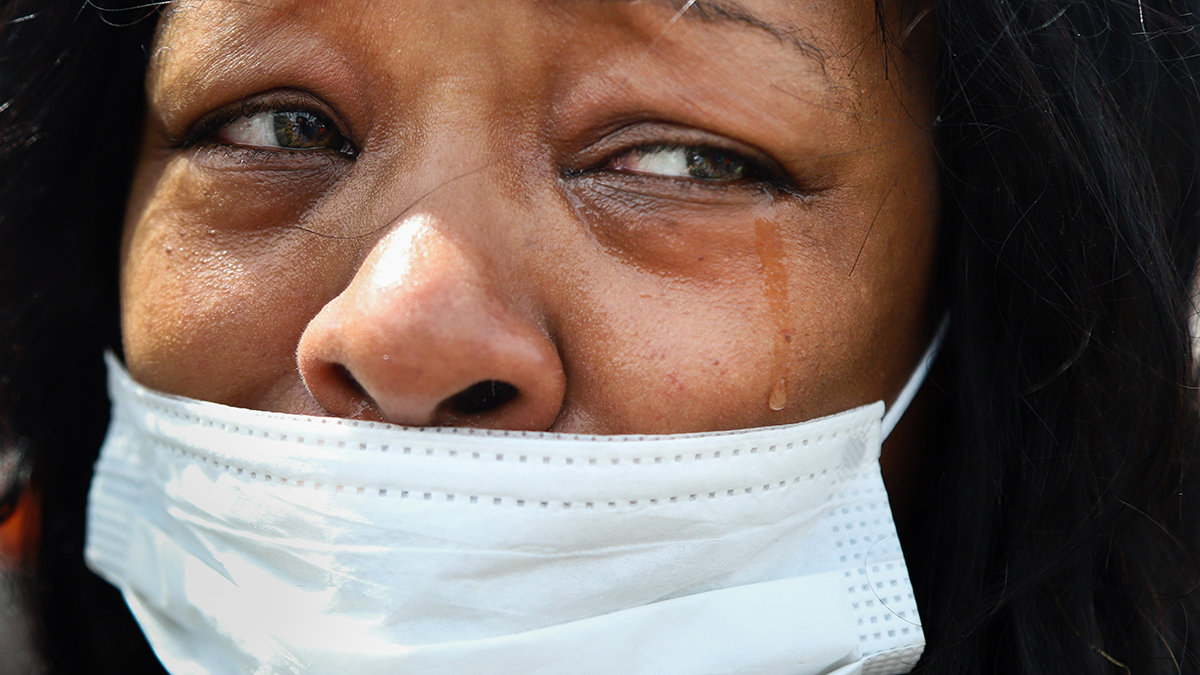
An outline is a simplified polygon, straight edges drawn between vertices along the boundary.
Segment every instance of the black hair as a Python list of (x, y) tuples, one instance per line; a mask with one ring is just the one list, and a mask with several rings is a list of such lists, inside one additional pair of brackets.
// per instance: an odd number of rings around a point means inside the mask
[(0, 451), (28, 447), (43, 500), (42, 538), (35, 571), (40, 640), (53, 673), (163, 673), (116, 591), (85, 568), (82, 555), (86, 489), (108, 417), (101, 353), (119, 339), (116, 262), (125, 200), (129, 187), (142, 118), (146, 44), (155, 21), (137, 21), (136, 12), (106, 12), (83, 2), (14, 1), (0, 10), (0, 288)]
[(910, 562), (930, 649), (920, 672), (1118, 673), (1195, 672), (1200, 664), (1195, 622), (1200, 495), (1190, 469), (1196, 450), (1196, 381), (1188, 330), (1200, 200), (1198, 184), (1197, 4), (1172, 1), (971, 1), (938, 3), (940, 117), (935, 134), (943, 172), (943, 277), (953, 316), (945, 357), (944, 385), (955, 403), (953, 422), (933, 464), (918, 538)]
[[(904, 541), (928, 644), (917, 673), (1200, 673), (1199, 617), (1200, 487), (1192, 473), (1200, 418), (1188, 318), (1193, 312), (1189, 290), (1200, 244), (1200, 2), (1176, 0), (937, 0), (930, 16), (938, 33), (938, 117), (934, 132), (943, 178), (938, 292), (949, 305), (953, 322), (933, 381), (952, 411), (935, 447), (914, 527)], [(0, 448), (30, 447), (46, 505), (38, 575), (43, 644), (56, 672), (161, 673), (117, 593), (82, 566), (84, 494), (108, 416), (100, 354), (118, 339), (115, 261), (143, 103), (141, 85), (154, 18), (49, 0), (13, 0), (0, 10), (0, 421)]]

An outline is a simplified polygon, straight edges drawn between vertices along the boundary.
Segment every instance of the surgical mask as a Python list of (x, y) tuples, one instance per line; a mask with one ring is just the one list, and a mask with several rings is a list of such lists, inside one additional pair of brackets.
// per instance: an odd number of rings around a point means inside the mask
[(925, 640), (878, 464), (880, 445), (920, 385), (936, 350), (936, 340), (886, 417), (882, 401), (801, 424), (712, 433), (642, 436), (589, 436), (452, 428), (405, 428), (379, 423), (252, 411), (157, 393), (135, 383), (113, 356), (108, 358), (113, 415), (89, 495), (86, 558), (91, 568), (119, 588), (159, 659), (173, 675), (283, 674), (438, 675), (787, 675), (909, 672), (922, 653)]

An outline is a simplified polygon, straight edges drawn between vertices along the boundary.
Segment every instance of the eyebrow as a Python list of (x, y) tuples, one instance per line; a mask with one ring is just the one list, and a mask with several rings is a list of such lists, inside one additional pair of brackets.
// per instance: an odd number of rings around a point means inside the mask
[(785, 44), (791, 45), (803, 56), (816, 62), (824, 71), (826, 54), (822, 49), (800, 35), (800, 30), (792, 25), (769, 22), (754, 14), (738, 0), (606, 0), (631, 4), (648, 2), (666, 7), (677, 13), (675, 17), (715, 24), (723, 24), (750, 28), (764, 33)]

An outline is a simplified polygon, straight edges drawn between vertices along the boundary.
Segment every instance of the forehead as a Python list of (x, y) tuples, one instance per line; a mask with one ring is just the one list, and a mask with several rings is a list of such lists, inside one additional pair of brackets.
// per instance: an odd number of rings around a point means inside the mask
[(432, 9), (440, 8), (461, 15), (466, 12), (486, 14), (496, 10), (509, 14), (523, 7), (551, 15), (575, 15), (582, 17), (597, 10), (658, 13), (670, 16), (670, 22), (699, 23), (756, 31), (797, 48), (802, 55), (819, 58), (822, 50), (808, 40), (806, 27), (796, 19), (814, 19), (819, 14), (838, 14), (842, 20), (859, 16), (873, 22), (879, 20), (872, 0), (835, 3), (825, 7), (813, 5), (806, 8), (797, 3), (768, 0), (523, 0), (512, 2), (503, 0), (455, 2), (450, 0), (433, 3), (421, 0), (344, 0), (336, 4), (311, 2), (307, 0), (264, 0), (252, 3), (233, 0), (180, 0), (170, 4), (160, 29), (175, 18), (214, 9), (229, 17), (240, 15), (262, 21), (286, 21), (300, 19), (340, 20), (343, 26), (358, 23), (367, 16), (389, 15), (395, 18), (430, 14)]
[[(337, 3), (314, 3), (303, 0), (261, 0), (255, 3), (232, 0), (186, 0), (173, 4), (160, 22), (156, 39), (155, 65), (182, 56), (194, 57), (273, 37), (288, 29), (310, 31), (307, 37), (333, 43), (360, 55), (402, 54), (432, 42), (448, 53), (472, 46), (466, 36), (488, 35), (490, 39), (473, 44), (480, 49), (506, 39), (527, 49), (550, 47), (566, 49), (583, 41), (593, 48), (598, 38), (608, 38), (607, 48), (641, 47), (658, 56), (669, 55), (669, 47), (683, 43), (722, 43), (731, 50), (706, 55), (715, 58), (740, 58), (750, 49), (756, 55), (768, 54), (816, 77), (825, 77), (829, 59), (861, 60), (879, 21), (872, 0), (813, 4), (771, 0), (464, 0), (342, 0)], [(180, 42), (190, 43), (199, 53), (180, 51)]]
[[(307, 86), (320, 95), (356, 92), (362, 98), (425, 97), (432, 86), (504, 90), (499, 94), (551, 100), (548, 91), (607, 98), (669, 83), (681, 106), (720, 108), (728, 115), (753, 115), (799, 123), (828, 111), (837, 111), (843, 124), (890, 113), (874, 107), (891, 96), (874, 0), (851, 0), (833, 3), (798, 3), (786, 0), (342, 0), (332, 3), (299, 0), (187, 0), (173, 5), (160, 23), (148, 77), (151, 101), (167, 114), (182, 100), (213, 97), (214, 101), (279, 86)], [(396, 111), (382, 108), (369, 112), (383, 120)]]

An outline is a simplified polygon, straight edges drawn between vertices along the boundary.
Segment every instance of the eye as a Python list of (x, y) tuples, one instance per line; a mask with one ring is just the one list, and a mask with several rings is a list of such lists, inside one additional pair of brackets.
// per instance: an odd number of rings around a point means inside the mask
[(639, 174), (706, 181), (732, 183), (760, 177), (755, 163), (736, 154), (710, 147), (698, 146), (654, 145), (636, 148), (621, 154), (611, 160), (605, 168), (612, 171), (621, 171)]
[(218, 141), (231, 145), (255, 148), (301, 151), (316, 150), (332, 150), (349, 155), (353, 154), (352, 146), (333, 124), (316, 114), (303, 111), (264, 111), (239, 117), (218, 130), (215, 136)]

